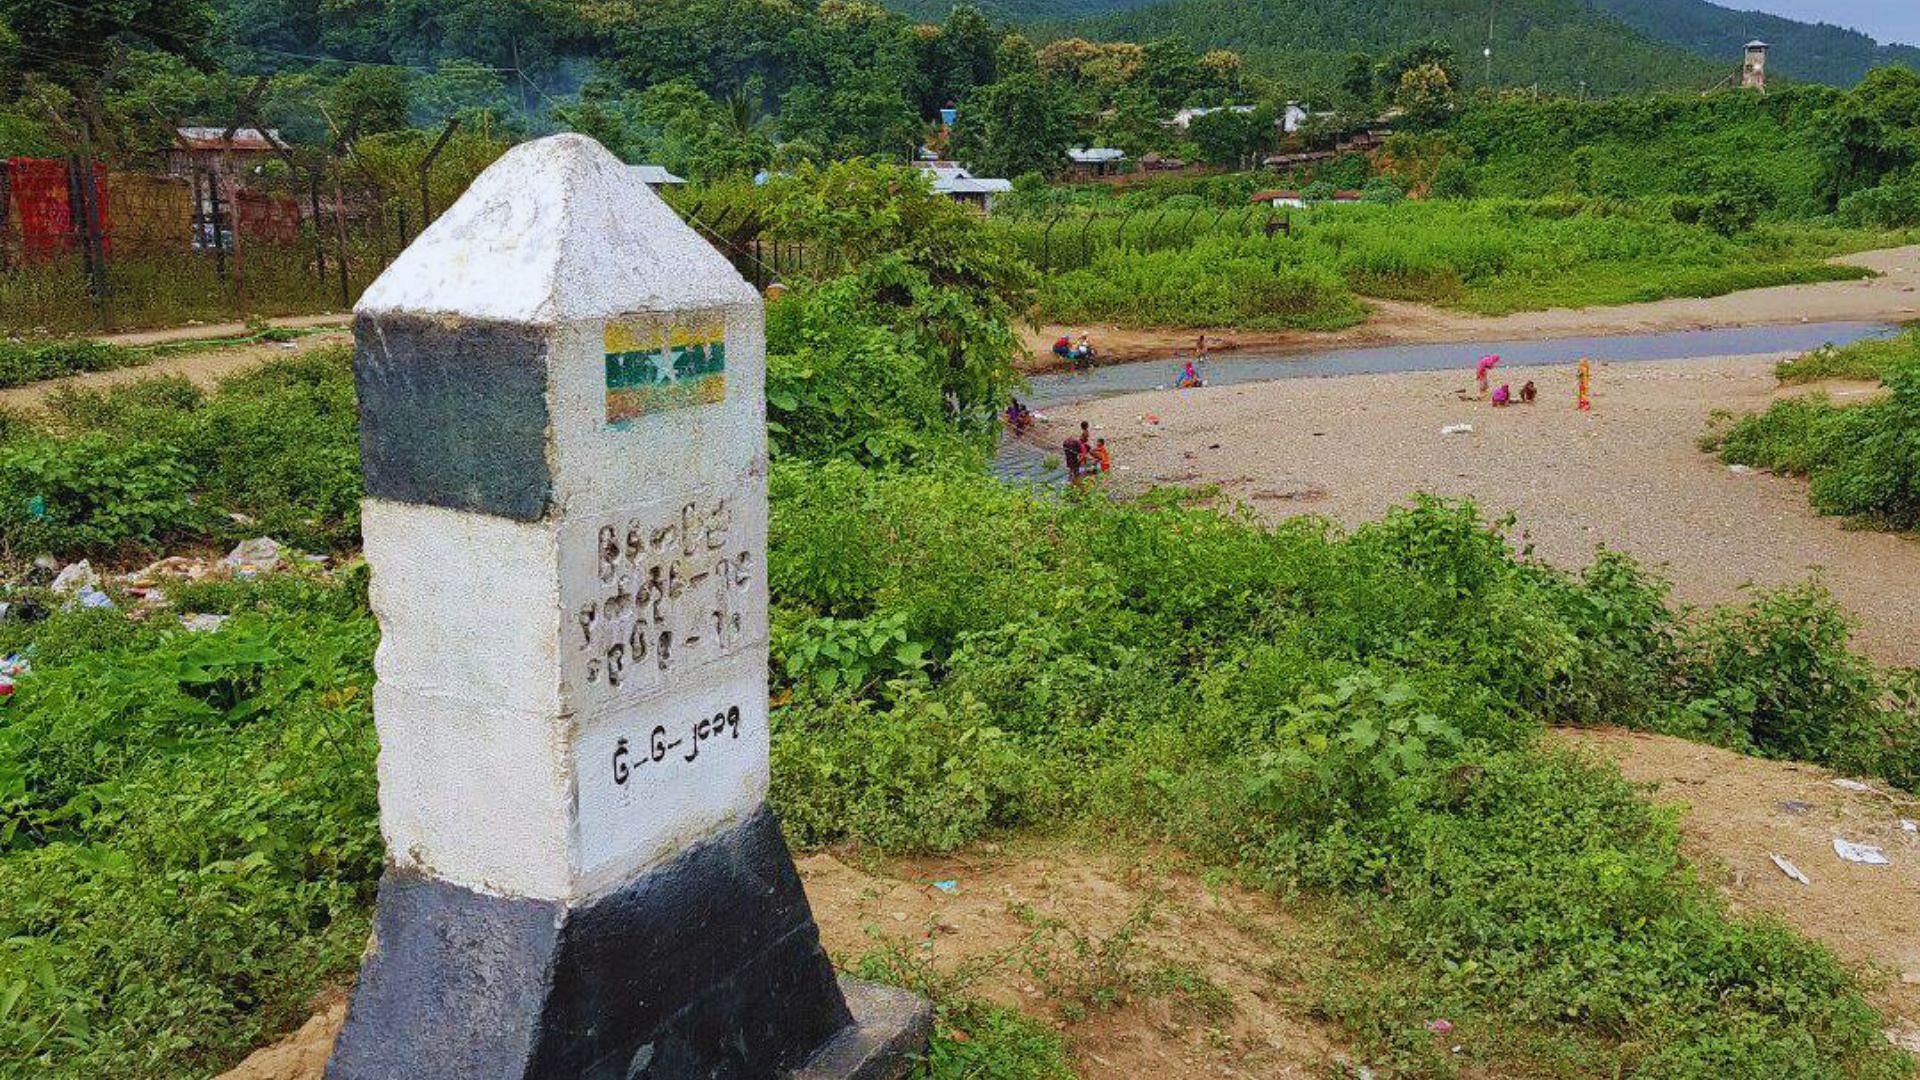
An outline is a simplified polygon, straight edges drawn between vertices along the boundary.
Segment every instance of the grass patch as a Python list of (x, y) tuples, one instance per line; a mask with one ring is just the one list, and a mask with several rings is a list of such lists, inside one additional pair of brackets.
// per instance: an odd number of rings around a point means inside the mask
[(1072, 217), (1057, 226), (1047, 245), (1035, 243), (1031, 221), (1004, 224), (1026, 249), (1048, 251), (1055, 265), (1073, 266), (1042, 283), (1035, 317), (1046, 322), (1108, 321), (1138, 327), (1338, 328), (1365, 314), (1352, 294), (1441, 305), (1482, 314), (1712, 296), (1759, 287), (1873, 277), (1871, 270), (1827, 263), (1832, 256), (1896, 241), (1891, 234), (1773, 221), (1731, 236), (1677, 220), (1667, 202), (1583, 199), (1420, 201), (1323, 207), (1294, 215), (1294, 234), (1265, 237), (1259, 219), (1242, 212), (1197, 215), (1189, 229), (1166, 236), (1148, 226), (1084, 226)]
[(1114, 251), (1100, 257), (1091, 267), (1051, 277), (1042, 282), (1038, 303), (1043, 320), (1070, 324), (1104, 322), (1133, 327), (1219, 327), (1331, 330), (1361, 323), (1366, 310), (1340, 276), (1325, 268), (1301, 263), (1294, 249), (1265, 239), (1233, 240), (1211, 238), (1182, 249), (1145, 253)]
[(1920, 364), (1920, 326), (1913, 326), (1890, 338), (1861, 340), (1845, 346), (1827, 345), (1799, 357), (1783, 361), (1775, 367), (1775, 375), (1782, 384), (1793, 385), (1829, 380), (1880, 381), (1894, 366), (1902, 364)]
[(1888, 393), (1884, 399), (1839, 407), (1823, 394), (1778, 401), (1765, 412), (1738, 418), (1709, 430), (1701, 445), (1729, 462), (1809, 478), (1809, 500), (1820, 513), (1854, 517), (1868, 524), (1904, 530), (1920, 529), (1920, 358), (1913, 354), (1916, 335), (1911, 333), (1865, 350), (1833, 350), (1837, 356), (1809, 362), (1818, 370), (1864, 370), (1877, 365)]

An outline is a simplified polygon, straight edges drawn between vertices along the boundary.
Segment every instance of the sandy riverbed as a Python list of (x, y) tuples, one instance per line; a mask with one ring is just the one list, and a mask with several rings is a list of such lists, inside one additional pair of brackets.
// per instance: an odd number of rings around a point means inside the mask
[[(1338, 332), (1206, 330), (1211, 351), (1257, 351), (1278, 352), (1342, 346), (1513, 340), (1674, 331), (1801, 322), (1864, 321), (1902, 322), (1920, 319), (1920, 245), (1864, 252), (1835, 259), (1834, 263), (1871, 268), (1881, 276), (1872, 279), (1785, 286), (1744, 291), (1706, 299), (1675, 299), (1610, 307), (1544, 310), (1494, 317), (1466, 314), (1420, 304), (1375, 300), (1367, 323)], [(1031, 354), (1028, 370), (1043, 371), (1059, 366), (1049, 350), (1060, 335), (1087, 332), (1105, 362), (1166, 358), (1191, 353), (1197, 343), (1197, 330), (1134, 330), (1105, 325), (1079, 326), (1046, 325), (1024, 329), (1023, 337)]]
[[(1749, 586), (1779, 586), (1819, 574), (1860, 623), (1858, 645), (1885, 662), (1920, 665), (1920, 542), (1893, 534), (1853, 530), (1808, 508), (1805, 482), (1758, 473), (1738, 474), (1695, 446), (1713, 410), (1763, 410), (1776, 394), (1772, 356), (1596, 365), (1592, 414), (1576, 413), (1571, 367), (1515, 368), (1508, 381), (1536, 380), (1540, 403), (1503, 409), (1459, 397), (1472, 386), (1470, 371), (1306, 379), (1127, 395), (1050, 411), (1054, 420), (1033, 435), (1042, 445), (1057, 446), (1069, 428), (1086, 418), (1111, 445), (1118, 491), (1135, 491), (1154, 483), (1216, 484), (1269, 519), (1317, 513), (1351, 525), (1371, 520), (1418, 491), (1477, 500), (1491, 517), (1513, 510), (1525, 539), (1542, 556), (1570, 568), (1586, 564), (1601, 543), (1665, 568), (1681, 601), (1703, 604), (1738, 600)], [(1442, 426), (1473, 423), (1471, 435), (1441, 435)], [(1872, 393), (1867, 386), (1836, 386), (1836, 395)]]

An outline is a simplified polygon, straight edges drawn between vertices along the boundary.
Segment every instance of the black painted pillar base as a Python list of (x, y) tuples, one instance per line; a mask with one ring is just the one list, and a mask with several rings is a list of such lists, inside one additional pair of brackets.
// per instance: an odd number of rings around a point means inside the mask
[(771, 1078), (794, 1073), (808, 1080), (880, 1080), (898, 1075), (925, 1047), (931, 1016), (912, 996), (849, 982), (856, 1016), (821, 947), (803, 889), (772, 812), (764, 806), (744, 822), (702, 842), (609, 895), (583, 904), (493, 896), (391, 867), (381, 884), (373, 941), (327, 1071), (329, 1080), (676, 1080), (680, 1078)]

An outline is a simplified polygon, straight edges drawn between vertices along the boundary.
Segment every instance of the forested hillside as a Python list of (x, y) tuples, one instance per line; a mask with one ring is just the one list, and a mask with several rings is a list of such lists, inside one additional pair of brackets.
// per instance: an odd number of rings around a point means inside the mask
[[(1379, 51), (1417, 40), (1442, 41), (1464, 60), (1462, 71), (1472, 84), (1491, 80), (1495, 86), (1539, 86), (1545, 90), (1605, 94), (1660, 88), (1706, 88), (1737, 64), (1737, 51), (1712, 62), (1655, 40), (1576, 0), (1510, 0), (1493, 6), (1489, 36), (1489, 5), (1483, 0), (1170, 0), (1147, 7), (1083, 20), (1075, 29), (1086, 36), (1140, 41), (1180, 34), (1198, 45), (1233, 49), (1245, 55), (1252, 66), (1304, 82), (1325, 81), (1336, 73), (1352, 50)], [(1493, 52), (1490, 65), (1480, 59), (1490, 40)]]
[[(1719, 58), (1735, 55), (1745, 42), (1759, 37), (1773, 45), (1769, 68), (1794, 79), (1848, 87), (1857, 82), (1873, 67), (1900, 64), (1920, 70), (1920, 48), (1912, 45), (1881, 45), (1865, 34), (1833, 25), (1805, 23), (1760, 12), (1736, 11), (1701, 0), (1588, 0), (1592, 5), (1653, 38), (1683, 47), (1702, 56)], [(1845, 6), (1835, 4), (1836, 16)]]

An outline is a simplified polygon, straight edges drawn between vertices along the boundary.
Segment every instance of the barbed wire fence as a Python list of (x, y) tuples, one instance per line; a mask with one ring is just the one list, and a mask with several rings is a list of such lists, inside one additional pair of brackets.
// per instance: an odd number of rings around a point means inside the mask
[(330, 147), (295, 147), (265, 137), (244, 111), (229, 126), (157, 153), (102, 161), (76, 151), (60, 158), (0, 158), (0, 335), (98, 334), (118, 330), (349, 310), (359, 293), (440, 211), (432, 195), (435, 164), (460, 123), (450, 118), (404, 184), (380, 180), (356, 158), (352, 131), (341, 133)]

